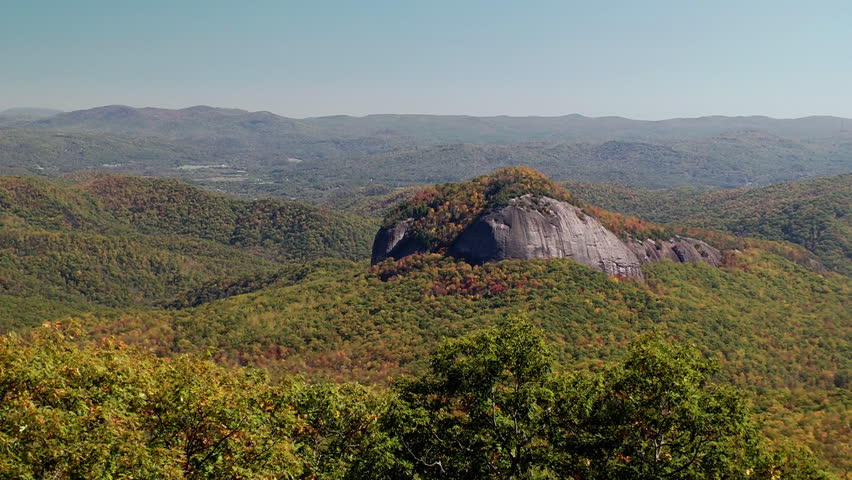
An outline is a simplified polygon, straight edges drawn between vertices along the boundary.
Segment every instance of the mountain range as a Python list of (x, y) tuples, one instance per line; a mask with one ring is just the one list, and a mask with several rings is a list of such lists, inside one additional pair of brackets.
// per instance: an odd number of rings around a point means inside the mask
[(812, 117), (784, 120), (761, 117), (708, 117), (654, 121), (631, 120), (619, 117), (590, 118), (577, 115), (558, 117), (490, 117), (403, 115), (342, 116), (292, 119), (269, 113), (200, 106), (177, 110), (107, 106), (0, 124), (0, 169), (7, 174), (59, 174), (81, 169), (99, 169), (136, 174), (177, 177), (215, 189), (239, 194), (283, 196), (312, 202), (337, 189), (380, 183), (396, 186), (461, 180), (506, 166), (525, 164), (560, 180), (615, 181), (651, 188), (682, 186), (735, 188), (846, 173), (852, 166), (852, 120), (835, 117)]
[(250, 112), (243, 110), (198, 106), (177, 110), (111, 105), (92, 109), (61, 113), (34, 121), (29, 127), (48, 129), (71, 129), (108, 131), (112, 133), (137, 135), (145, 133), (172, 138), (192, 139), (202, 126), (212, 132), (233, 134), (253, 133), (260, 137), (269, 132), (318, 137), (358, 138), (383, 136), (401, 143), (518, 143), (549, 140), (574, 141), (632, 140), (701, 138), (738, 130), (762, 130), (775, 135), (799, 139), (820, 138), (852, 133), (852, 119), (827, 116), (815, 116), (796, 119), (776, 119), (761, 116), (739, 117), (714, 116), (653, 121), (633, 120), (621, 117), (587, 117), (576, 114), (557, 117), (487, 117), (428, 115), (369, 115), (364, 117), (336, 116), (296, 119), (284, 117), (268, 112)]

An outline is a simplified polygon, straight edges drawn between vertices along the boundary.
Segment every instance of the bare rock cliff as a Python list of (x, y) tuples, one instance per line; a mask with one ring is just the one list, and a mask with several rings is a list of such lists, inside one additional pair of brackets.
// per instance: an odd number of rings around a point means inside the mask
[(662, 241), (649, 239), (643, 241), (631, 240), (627, 242), (628, 247), (632, 250), (642, 264), (651, 263), (665, 259), (683, 263), (701, 261), (718, 267), (722, 264), (723, 256), (719, 250), (700, 240), (687, 237), (677, 236), (671, 239)]
[(409, 218), (398, 223), (393, 228), (383, 228), (378, 231), (374, 239), (371, 257), (371, 263), (375, 264), (388, 258), (400, 258), (417, 253), (422, 253), (427, 250), (420, 242), (413, 238), (410, 234), (409, 228), (414, 220)]
[(535, 197), (525, 195), (511, 200), (508, 205), (481, 216), (462, 233), (448, 251), (450, 255), (466, 259), (472, 263), (480, 263), (510, 259), (556, 258), (567, 257), (610, 274), (641, 278), (640, 262), (636, 256), (618, 237), (608, 230), (595, 218), (585, 215), (575, 206), (546, 197)]
[[(480, 216), (463, 231), (448, 248), (446, 253), (474, 264), (511, 259), (569, 258), (609, 274), (642, 279), (641, 265), (668, 258), (677, 262), (703, 261), (717, 266), (721, 264), (722, 256), (718, 250), (700, 240), (684, 237), (675, 237), (666, 241), (648, 239), (643, 241), (632, 239), (624, 241), (606, 228), (595, 218), (585, 214), (576, 206), (552, 198), (524, 195), (509, 201), (508, 205), (494, 209)], [(406, 219), (389, 228), (381, 229), (377, 234), (373, 245), (372, 260), (374, 264), (388, 258), (399, 258), (429, 250), (409, 234), (413, 219)]]

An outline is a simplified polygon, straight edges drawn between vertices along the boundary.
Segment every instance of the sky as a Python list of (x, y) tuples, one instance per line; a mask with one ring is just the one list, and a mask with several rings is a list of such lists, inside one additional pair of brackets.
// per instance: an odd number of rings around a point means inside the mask
[(0, 109), (26, 106), (72, 110), (110, 104), (172, 108), (205, 105), (269, 111), (289, 117), (386, 113), (546, 116), (573, 114), (654, 119), (711, 115), (764, 115), (782, 118), (822, 115), (852, 117), (852, 1), (724, 0), (635, 1), (439, 0), (303, 0), (215, 0), (75, 1), (0, 0)]

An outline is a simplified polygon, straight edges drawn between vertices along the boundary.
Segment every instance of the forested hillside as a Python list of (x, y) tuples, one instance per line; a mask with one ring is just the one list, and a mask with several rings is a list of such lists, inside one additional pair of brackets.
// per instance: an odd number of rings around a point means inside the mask
[(596, 184), (568, 182), (567, 187), (577, 197), (595, 205), (656, 222), (684, 225), (730, 232), (735, 235), (785, 241), (800, 244), (818, 256), (824, 264), (848, 275), (852, 274), (852, 180), (852, 173), (838, 176), (745, 189), (712, 191), (689, 189), (652, 190), (615, 184)]
[(296, 173), (303, 169), (319, 170), (331, 178), (345, 178), (344, 171), (357, 172), (374, 181), (393, 185), (455, 181), (471, 176), (481, 175), (502, 167), (522, 164), (537, 169), (554, 178), (593, 182), (618, 181), (650, 188), (681, 186), (729, 188), (753, 184), (759, 185), (848, 172), (852, 166), (849, 159), (852, 152), (852, 141), (848, 140), (829, 145), (807, 145), (772, 137), (765, 139), (751, 132), (736, 132), (729, 135), (679, 143), (613, 140), (597, 143), (578, 143), (558, 142), (497, 145), (455, 144), (403, 148), (368, 156), (355, 156), (344, 161), (327, 163), (321, 167), (304, 162), (281, 170)]
[(204, 156), (196, 149), (149, 138), (120, 137), (101, 133), (73, 132), (49, 132), (15, 129), (0, 130), (0, 174), (23, 174), (54, 175), (88, 169), (115, 169), (153, 174), (178, 168), (185, 164), (196, 164), (203, 161)]
[(590, 368), (617, 357), (625, 345), (643, 332), (658, 331), (698, 346), (704, 354), (720, 360), (724, 378), (753, 393), (774, 437), (793, 436), (841, 466), (849, 439), (842, 413), (849, 408), (850, 357), (843, 354), (851, 340), (848, 320), (849, 286), (846, 277), (815, 274), (777, 256), (752, 250), (730, 257), (727, 266), (718, 269), (704, 264), (661, 264), (645, 267), (646, 284), (617, 280), (568, 260), (509, 261), (475, 267), (438, 256), (415, 256), (369, 268), (363, 263), (319, 262), (295, 280), (292, 276), (262, 290), (176, 311), (139, 310), (78, 316), (90, 331), (113, 334), (131, 344), (142, 345), (164, 355), (207, 350), (222, 364), (262, 366), (278, 377), (294, 373), (342, 381), (354, 379), (382, 383), (401, 373), (423, 371), (434, 343), (492, 324), (504, 314), (526, 314), (545, 331), (560, 365)]
[[(294, 203), (239, 200), (206, 192), (178, 181), (104, 175), (66, 183), (31, 178), (3, 177), (0, 192), (3, 245), (0, 258), (0, 330), (25, 332), (47, 320), (79, 324), (93, 341), (112, 337), (163, 357), (202, 353), (227, 368), (260, 367), (278, 382), (300, 373), (312, 381), (357, 381), (382, 387), (403, 375), (430, 375), (430, 353), (443, 339), (460, 337), (497, 324), (505, 317), (524, 316), (543, 333), (558, 369), (601, 372), (622, 356), (627, 344), (650, 332), (693, 345), (702, 356), (719, 362), (718, 380), (738, 387), (752, 403), (770, 441), (790, 440), (813, 449), (822, 463), (837, 472), (848, 472), (850, 356), (849, 277), (821, 270), (804, 248), (789, 243), (747, 239), (707, 230), (665, 227), (591, 206), (540, 174), (521, 167), (471, 181), (400, 194), (407, 199), (390, 210), (390, 219), (416, 211), (425, 212), (422, 233), (438, 241), (467, 219), (525, 192), (545, 194), (576, 202), (616, 233), (643, 236), (662, 228), (698, 236), (725, 251), (722, 267), (665, 262), (643, 266), (644, 282), (609, 276), (567, 259), (506, 261), (475, 266), (437, 254), (415, 255), (369, 267), (366, 260), (378, 220), (352, 217)], [(400, 192), (377, 189), (364, 194), (393, 197)], [(80, 350), (83, 359), (100, 353)]]
[(368, 388), (356, 384), (318, 385), (291, 378), (271, 384), (260, 371), (227, 368), (186, 356), (163, 360), (111, 340), (80, 348), (72, 342), (81, 332), (48, 324), (23, 338), (12, 335), (0, 337), (0, 383), (5, 399), (0, 405), (0, 476), (12, 478), (147, 478), (170, 479), (209, 478), (558, 478), (623, 479), (722, 477), (832, 479), (805, 449), (790, 443), (776, 444), (758, 432), (759, 425), (741, 392), (712, 378), (717, 366), (694, 350), (651, 335), (633, 344), (627, 354), (601, 371), (555, 369), (546, 343), (539, 330), (520, 319), (506, 319), (498, 326), (443, 345), (433, 354), (430, 372), (413, 379), (402, 379), (390, 390)]
[[(67, 186), (38, 178), (0, 177), (0, 279), (0, 294), (21, 297), (37, 296), (58, 301), (89, 301), (106, 306), (190, 304), (215, 284), (217, 290), (234, 293), (262, 285), (279, 275), (284, 263), (330, 257), (357, 259), (367, 257), (375, 223), (300, 204), (272, 201), (244, 201), (212, 194), (179, 181), (106, 176)], [(38, 310), (20, 312), (37, 322)]]

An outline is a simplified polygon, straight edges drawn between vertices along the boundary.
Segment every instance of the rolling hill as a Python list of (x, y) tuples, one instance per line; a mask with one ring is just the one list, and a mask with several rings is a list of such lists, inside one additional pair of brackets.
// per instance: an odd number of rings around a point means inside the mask
[[(201, 299), (254, 289), (286, 274), (287, 263), (326, 257), (357, 259), (367, 258), (375, 222), (332, 213), (318, 208), (288, 202), (239, 200), (206, 192), (179, 181), (116, 176), (98, 176), (80, 183), (65, 185), (42, 179), (0, 176), (0, 292), (11, 297), (40, 297), (53, 302), (88, 302), (107, 307), (196, 303)], [(39, 311), (24, 311), (28, 318), (35, 319)], [(46, 310), (58, 308), (52, 303)]]

